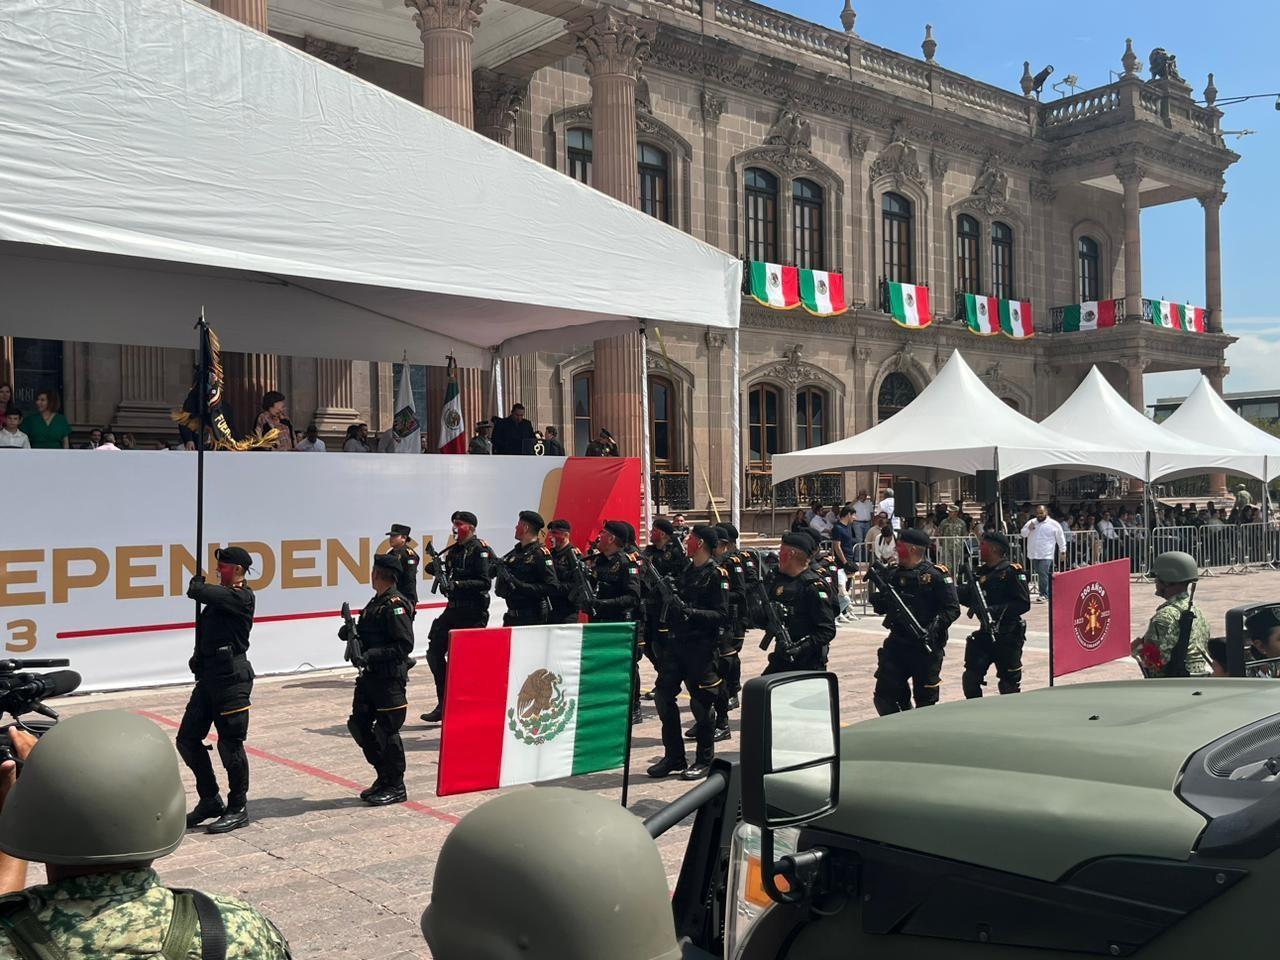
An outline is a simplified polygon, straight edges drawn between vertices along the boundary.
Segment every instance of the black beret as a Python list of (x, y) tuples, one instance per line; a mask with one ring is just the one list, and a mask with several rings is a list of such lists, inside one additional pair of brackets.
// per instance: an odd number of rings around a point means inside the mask
[(722, 522), (716, 525), (724, 532), (724, 539), (735, 541), (739, 538), (739, 531), (731, 522)]
[(375, 555), (374, 562), (374, 567), (386, 570), (397, 577), (403, 572), (403, 568), (400, 559), (391, 553)]
[(709, 548), (713, 548), (717, 546), (721, 538), (719, 530), (715, 526), (703, 524), (694, 526), (691, 533), (700, 540), (703, 544)]
[(670, 520), (660, 517), (653, 520), (653, 528), (660, 530), (670, 536), (674, 534), (674, 526)]
[(468, 524), (474, 527), (479, 525), (475, 514), (469, 511), (463, 510), (459, 510), (453, 514), (454, 521)]
[(1259, 641), (1265, 641), (1273, 628), (1280, 625), (1280, 611), (1273, 607), (1266, 607), (1255, 611), (1247, 617), (1245, 624), (1246, 630), (1252, 639)]
[(558, 518), (552, 520), (548, 525), (548, 530), (561, 530), (569, 533), (572, 529), (571, 523), (567, 520)]
[(930, 546), (930, 538), (922, 529), (916, 528), (909, 528), (901, 532), (899, 539), (905, 543), (926, 548)]
[(603, 525), (603, 529), (611, 534), (625, 545), (629, 544), (630, 534), (629, 526), (626, 522), (618, 520), (608, 520)]
[(237, 565), (247, 570), (252, 566), (252, 560), (250, 554), (244, 548), (237, 546), (229, 546), (215, 551), (215, 558), (219, 561)]
[(400, 535), (407, 537), (410, 535), (411, 529), (409, 525), (394, 523), (391, 526), (390, 531), (386, 534), (387, 536)]
[(535, 511), (527, 510), (519, 512), (519, 520), (527, 525), (536, 531), (541, 529), (545, 526), (545, 522), (542, 516)]
[(812, 538), (806, 534), (801, 532), (796, 532), (784, 535), (781, 540), (781, 544), (801, 551), (807, 555), (811, 555), (814, 551), (816, 546)]
[(627, 521), (619, 521), (625, 527), (627, 532), (626, 541), (627, 544), (634, 544), (636, 541), (636, 534), (635, 527)]
[(993, 543), (1000, 547), (1003, 553), (1007, 555), (1010, 550), (1010, 542), (1007, 536), (1000, 532), (993, 530), (989, 530), (984, 533), (982, 539)]

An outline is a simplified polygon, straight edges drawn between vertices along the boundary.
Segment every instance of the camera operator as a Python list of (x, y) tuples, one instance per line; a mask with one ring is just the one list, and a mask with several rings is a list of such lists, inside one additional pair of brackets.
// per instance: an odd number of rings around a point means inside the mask
[(0, 848), (8, 857), (44, 863), (49, 883), (0, 897), (0, 960), (36, 960), (40, 958), (94, 958), (115, 956), (181, 958), (223, 955), (230, 960), (289, 960), (288, 943), (271, 922), (241, 900), (163, 887), (151, 863), (175, 851), (185, 833), (185, 795), (174, 751), (164, 733), (148, 720), (122, 710), (88, 712), (55, 725), (34, 747), (12, 730), (10, 734), (17, 755), (30, 754), (15, 785), (13, 769), (0, 767), (0, 794), (7, 790), (0, 816)]
[[(26, 885), (27, 862), (16, 858), (0, 851), (0, 895), (21, 891)], [(11, 750), (19, 761), (25, 762), (37, 740), (33, 735), (15, 726), (10, 726), (4, 732), (9, 740)], [(0, 812), (16, 782), (18, 763), (13, 760), (7, 760), (0, 764)]]

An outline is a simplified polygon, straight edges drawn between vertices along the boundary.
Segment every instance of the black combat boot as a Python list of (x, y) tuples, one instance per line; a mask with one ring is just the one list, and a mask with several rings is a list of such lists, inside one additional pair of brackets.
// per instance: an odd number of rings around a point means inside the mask
[(384, 785), (381, 777), (377, 777), (372, 785), (361, 791), (359, 795), (361, 800), (368, 801), (371, 796), (378, 793), (384, 789)]
[(187, 815), (186, 824), (188, 828), (193, 828), (205, 821), (221, 817), (225, 812), (225, 806), (219, 794), (214, 796), (200, 799), (194, 809)]
[(248, 825), (247, 804), (243, 801), (237, 802), (229, 802), (226, 812), (213, 823), (206, 828), (209, 834), (224, 834)]
[(424, 722), (429, 723), (437, 723), (442, 722), (443, 716), (443, 708), (442, 704), (438, 704), (432, 711), (420, 715), (420, 719)]
[(643, 724), (643, 715), (639, 704), (635, 704), (632, 709), (630, 721), (632, 726)]
[(687, 760), (665, 757), (648, 768), (647, 775), (653, 778), (662, 778), (685, 770), (687, 766)]
[(381, 806), (402, 803), (408, 799), (404, 785), (401, 783), (397, 785), (388, 785), (364, 799), (370, 806)]
[(697, 761), (693, 765), (686, 768), (680, 775), (680, 779), (690, 781), (704, 779), (709, 774), (710, 766), (709, 762)]
[(713, 736), (713, 742), (722, 742), (731, 739), (731, 732), (726, 719), (723, 724), (715, 728)]

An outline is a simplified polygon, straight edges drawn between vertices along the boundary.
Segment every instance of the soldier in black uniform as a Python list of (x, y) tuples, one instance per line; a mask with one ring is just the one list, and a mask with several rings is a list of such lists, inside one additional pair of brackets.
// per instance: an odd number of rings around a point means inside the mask
[[(672, 582), (677, 582), (689, 562), (683, 546), (676, 536), (673, 524), (667, 518), (656, 518), (653, 523), (648, 544), (641, 554), (642, 563), (653, 568), (659, 576), (671, 578)], [(643, 653), (656, 670), (660, 660), (662, 646), (669, 633), (669, 625), (660, 623), (661, 597), (657, 590), (649, 588), (644, 591), (643, 601), (644, 629), (641, 643)], [(645, 699), (652, 699), (652, 694), (648, 694)]]
[[(747, 604), (747, 584), (743, 559), (734, 548), (738, 530), (730, 523), (721, 523), (714, 526), (718, 539), (714, 558), (725, 574), (728, 582), (728, 621), (718, 640), (716, 671), (722, 682), (718, 688), (715, 709), (715, 730), (714, 739), (718, 742), (730, 739), (728, 715), (730, 707), (730, 696), (736, 692), (731, 680), (735, 673), (740, 676), (739, 659), (745, 636), (745, 624), (743, 620)], [(697, 725), (686, 732), (687, 739), (695, 739)]]
[(994, 637), (982, 629), (967, 638), (962, 686), (966, 699), (981, 698), (988, 668), (994, 663), (997, 673), (999, 694), (1020, 693), (1022, 668), (1021, 659), (1025, 636), (1025, 624), (1021, 617), (1031, 608), (1026, 574), (1021, 565), (1008, 562), (1009, 542), (1005, 535), (995, 531), (984, 533), (979, 549), (981, 562), (976, 571), (976, 581), (967, 576), (958, 587), (958, 599), (970, 608), (970, 616), (974, 617), (978, 588), (983, 591), (989, 611)]
[[(683, 780), (695, 780), (707, 776), (714, 753), (714, 706), (721, 681), (716, 671), (717, 653), (721, 634), (729, 630), (729, 579), (713, 558), (718, 539), (715, 527), (702, 525), (694, 528), (687, 542), (692, 561), (681, 576), (676, 592), (680, 602), (667, 613), (671, 633), (662, 650), (655, 692), (655, 702), (662, 725), (664, 757), (648, 769), (648, 775), (657, 779), (679, 771)], [(680, 725), (680, 715), (676, 699), (682, 683), (689, 693), (691, 710), (695, 721), (697, 748), (693, 766), (688, 765)]]
[[(640, 603), (639, 555), (627, 549), (634, 535), (631, 525), (624, 521), (610, 520), (605, 522), (598, 540), (598, 552), (588, 557), (588, 568), (595, 584), (596, 602), (587, 612), (593, 622), (637, 622), (641, 614)], [(633, 691), (632, 724), (640, 723), (638, 653), (637, 660), (633, 665)]]
[(549, 615), (551, 594), (559, 587), (550, 551), (539, 542), (539, 535), (545, 524), (541, 515), (534, 511), (520, 511), (515, 531), (517, 545), (501, 559), (498, 563), (509, 572), (509, 580), (499, 574), (495, 592), (506, 601), (508, 610), (504, 615), (503, 626), (547, 624)]
[(548, 622), (559, 624), (579, 622), (580, 600), (576, 595), (575, 568), (584, 562), (582, 556), (570, 539), (572, 527), (569, 521), (557, 518), (548, 523), (548, 539), (556, 580), (549, 593), (550, 611)]
[(427, 723), (441, 722), (443, 716), (449, 637), (450, 630), (485, 627), (488, 623), (490, 595), (492, 583), (492, 552), (487, 543), (475, 535), (477, 518), (471, 511), (456, 511), (453, 515), (454, 544), (428, 563), (428, 572), (434, 573), (436, 563), (446, 563), (452, 583), (446, 608), (430, 627), (426, 659), (433, 676), (437, 695), (437, 706), (431, 711), (420, 716)]
[[(777, 567), (765, 580), (765, 596), (768, 603), (782, 606), (781, 618), (791, 639), (790, 647), (782, 647), (775, 641), (770, 651), (764, 675), (797, 670), (826, 670), (829, 646), (836, 634), (833, 611), (826, 582), (810, 566), (815, 547), (814, 539), (806, 533), (798, 532), (782, 537)], [(764, 626), (762, 610), (757, 625)]]
[(399, 560), (400, 568), (396, 586), (397, 591), (411, 606), (416, 611), (418, 602), (417, 581), (420, 557), (410, 544), (411, 529), (408, 525), (393, 523), (390, 530), (386, 535), (389, 539), (389, 548), (388, 553)]
[[(244, 580), (252, 559), (242, 547), (230, 546), (216, 551), (219, 584), (208, 584), (200, 573), (191, 578), (186, 596), (205, 605), (199, 616), (195, 649), (189, 665), (196, 681), (176, 736), (176, 749), (195, 777), (199, 801), (187, 818), (189, 828), (216, 817), (207, 829), (211, 833), (225, 833), (246, 825), (249, 771), (245, 747), (254, 674), (247, 657), (256, 599)], [(203, 742), (212, 725), (218, 733), (217, 750), (228, 779), (228, 798), (224, 807), (208, 751)]]
[[(403, 802), (407, 799), (404, 783), (405, 757), (400, 731), (407, 714), (406, 678), (412, 666), (414, 608), (395, 586), (404, 574), (399, 558), (389, 553), (375, 557), (370, 581), (376, 594), (361, 611), (356, 629), (365, 661), (356, 679), (351, 712), (347, 725), (353, 739), (376, 772), (375, 781), (359, 795), (368, 805), (379, 806)], [(340, 640), (349, 640), (346, 624), (339, 631)]]
[(951, 571), (941, 564), (934, 565), (927, 557), (930, 541), (928, 535), (918, 528), (903, 530), (897, 545), (899, 565), (887, 573), (889, 581), (928, 635), (928, 649), (911, 635), (908, 629), (891, 614), (883, 593), (873, 595), (873, 609), (885, 615), (884, 626), (889, 627), (889, 634), (880, 650), (873, 701), (879, 715), (885, 715), (911, 709), (913, 696), (916, 707), (927, 707), (939, 701), (940, 672), (945, 650), (948, 628), (959, 616), (959, 604)]

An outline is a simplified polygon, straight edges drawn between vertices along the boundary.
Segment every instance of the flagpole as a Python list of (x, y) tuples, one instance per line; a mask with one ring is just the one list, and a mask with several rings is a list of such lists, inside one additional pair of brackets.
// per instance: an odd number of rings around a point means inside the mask
[[(209, 330), (203, 305), (196, 326), (198, 333), (198, 361), (197, 384), (199, 393), (198, 408), (198, 421), (196, 433), (197, 467), (196, 518), (196, 538), (194, 560), (197, 575), (203, 574), (203, 556), (204, 540), (203, 525), (205, 432), (209, 414), (209, 372), (210, 358)], [(197, 647), (200, 639), (200, 602), (195, 602), (195, 634)]]
[[(623, 780), (621, 791), (621, 805), (625, 810), (628, 804), (629, 792), (630, 768), (632, 753), (632, 704), (636, 703), (637, 690), (636, 685), (637, 671), (633, 668), (630, 673), (628, 705), (626, 712), (626, 740), (624, 756)], [(635, 664), (637, 657), (638, 625), (633, 623), (631, 650), (631, 663)]]

